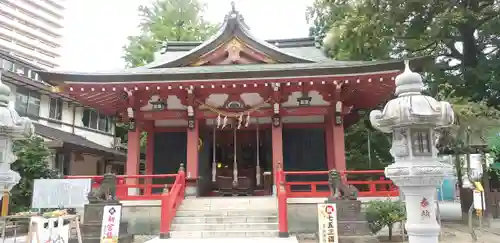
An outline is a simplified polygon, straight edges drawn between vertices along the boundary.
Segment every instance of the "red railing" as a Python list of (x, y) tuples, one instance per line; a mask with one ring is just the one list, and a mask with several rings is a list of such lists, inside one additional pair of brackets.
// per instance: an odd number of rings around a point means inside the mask
[[(172, 184), (168, 182), (168, 180), (172, 181), (176, 178), (177, 174), (158, 174), (156, 175), (117, 175), (116, 195), (119, 200), (160, 200), (162, 197), (161, 192), (155, 193), (152, 191), (156, 188), (164, 188), (166, 187), (171, 188)], [(103, 179), (103, 175), (99, 176), (65, 176), (65, 179), (92, 179), (92, 188), (98, 188)], [(160, 183), (154, 184), (150, 182), (154, 179), (163, 179), (162, 181), (167, 183)]]
[[(357, 171), (347, 171), (341, 172), (342, 178), (348, 184), (356, 186), (359, 190), (359, 197), (391, 197), (399, 195), (399, 190), (394, 185), (392, 181), (383, 177), (378, 177), (381, 179), (375, 180), (351, 180), (347, 177), (350, 175), (379, 175), (383, 176), (384, 172), (383, 170), (361, 170)], [(326, 197), (330, 195), (328, 188), (328, 182), (326, 179), (322, 181), (287, 181), (286, 176), (291, 175), (300, 175), (304, 176), (311, 175), (323, 175), (327, 176), (328, 171), (284, 171), (285, 183), (285, 187), (288, 197), (293, 197), (297, 198), (304, 197)], [(299, 189), (293, 189), (298, 186), (302, 187)], [(318, 188), (323, 186), (323, 190)]]
[(184, 198), (184, 194), (186, 185), (186, 181), (184, 169), (182, 163), (174, 183), (170, 191), (165, 190), (165, 194), (162, 194), (161, 201), (161, 210), (160, 233), (160, 238), (170, 238), (170, 230), (172, 222), (175, 217), (177, 210), (181, 204)]
[(278, 184), (277, 188), (278, 210), (278, 229), (279, 237), (288, 237), (289, 235), (288, 231), (287, 204), (287, 192), (285, 186), (286, 180), (284, 171), (281, 168), (281, 166), (278, 166), (276, 177), (277, 177), (276, 180)]

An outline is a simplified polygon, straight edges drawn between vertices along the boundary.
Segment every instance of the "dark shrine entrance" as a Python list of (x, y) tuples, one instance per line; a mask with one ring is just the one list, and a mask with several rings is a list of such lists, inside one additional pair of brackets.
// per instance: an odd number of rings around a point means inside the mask
[(212, 188), (210, 195), (220, 195), (224, 196), (239, 195), (267, 195), (271, 194), (272, 186), (272, 149), (269, 129), (261, 130), (254, 128), (239, 129), (227, 128), (223, 130), (215, 128), (212, 132), (212, 139), (210, 155), (210, 165), (212, 181)]

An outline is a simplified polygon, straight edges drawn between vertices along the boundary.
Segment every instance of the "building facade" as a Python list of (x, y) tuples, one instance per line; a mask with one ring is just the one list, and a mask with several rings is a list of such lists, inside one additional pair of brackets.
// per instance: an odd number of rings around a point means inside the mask
[[(327, 58), (312, 38), (265, 41), (255, 38), (249, 30), (240, 13), (234, 9), (226, 17), (218, 32), (204, 43), (182, 42), (168, 42), (164, 53), (157, 56), (155, 62), (142, 67), (106, 73), (39, 72), (43, 80), (56, 86), (60, 92), (102, 112), (110, 115), (115, 114), (129, 124), (127, 159), (125, 172), (128, 177), (139, 174), (141, 132), (147, 132), (147, 143), (145, 169), (146, 174), (169, 174), (177, 172), (181, 164), (185, 164), (188, 183), (186, 193), (207, 196), (214, 193), (231, 194), (235, 192), (253, 195), (270, 194), (272, 185), (278, 183), (277, 171), (281, 168), (287, 171), (337, 170), (346, 171), (346, 162), (344, 147), (344, 128), (357, 121), (363, 109), (370, 109), (392, 96), (394, 88), (394, 78), (403, 70), (402, 60), (374, 61), (338, 61)], [(416, 58), (411, 60), (413, 67), (421, 67), (426, 58)], [(320, 190), (329, 192), (326, 186)], [(292, 180), (306, 180), (298, 177)]]
[(59, 66), (62, 39), (65, 4), (65, 0), (0, 0), (0, 49), (6, 50), (14, 56), (22, 59), (39, 66), (44, 69), (51, 69)]
[(36, 133), (47, 141), (47, 145), (55, 151), (51, 165), (65, 175), (95, 175), (104, 173), (105, 163), (113, 163), (117, 172), (123, 171), (124, 153), (114, 149), (121, 143), (115, 139), (115, 125), (112, 117), (101, 114), (93, 109), (84, 107), (74, 100), (66, 96), (51, 92), (51, 86), (41, 81), (37, 73), (40, 68), (12, 55), (5, 51), (0, 51), (0, 63), (1, 81), (11, 88), (11, 104), (21, 116), (25, 116), (35, 121)]

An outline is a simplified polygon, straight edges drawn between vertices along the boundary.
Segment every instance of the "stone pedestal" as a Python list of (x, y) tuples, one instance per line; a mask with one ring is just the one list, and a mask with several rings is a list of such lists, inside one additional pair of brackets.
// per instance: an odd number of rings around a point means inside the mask
[(199, 195), (198, 184), (198, 180), (196, 179), (191, 178), (187, 178), (186, 181), (185, 197), (187, 198), (191, 198), (198, 197)]
[(364, 215), (361, 210), (362, 201), (356, 200), (344, 200), (328, 199), (325, 203), (335, 203), (337, 208), (337, 218), (339, 239), (339, 243), (380, 243), (375, 235), (371, 233), (367, 222)]
[[(90, 203), (84, 206), (84, 221), (81, 228), (83, 243), (100, 243), (100, 239), (102, 226), (102, 220), (104, 207), (111, 205), (121, 206), (121, 204), (117, 202), (103, 202), (101, 203)], [(128, 223), (123, 221), (123, 215), (122, 220), (120, 224), (119, 233), (119, 243), (133, 243), (133, 235), (127, 233)]]

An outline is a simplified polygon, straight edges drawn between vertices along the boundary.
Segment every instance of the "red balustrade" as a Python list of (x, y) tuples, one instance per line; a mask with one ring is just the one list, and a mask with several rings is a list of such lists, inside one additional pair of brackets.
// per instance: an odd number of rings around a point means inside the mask
[[(150, 183), (153, 179), (162, 179), (165, 181), (171, 180), (172, 182), (177, 176), (177, 174), (158, 174), (156, 175), (117, 175), (116, 195), (119, 200), (160, 200), (162, 197), (161, 193), (153, 193), (154, 188), (162, 188), (162, 189), (166, 187), (171, 188), (173, 184), (167, 183), (161, 183), (156, 184)], [(92, 179), (92, 188), (98, 188), (103, 180), (103, 176), (101, 175), (99, 176), (65, 176), (65, 179)]]
[[(370, 176), (377, 175), (384, 175), (384, 170), (358, 170), (356, 171), (347, 171), (341, 172), (342, 179), (348, 184), (356, 186), (360, 190), (358, 196), (363, 197), (393, 197), (399, 195), (399, 191), (390, 180), (381, 177), (377, 180), (364, 180), (348, 179), (349, 175), (366, 175)], [(286, 181), (286, 175), (300, 175), (304, 176), (311, 175), (322, 175), (327, 176), (328, 171), (284, 171), (285, 181), (285, 187), (287, 192), (287, 196), (297, 198), (306, 197), (326, 197), (330, 195), (328, 188), (328, 180), (318, 181)], [(292, 188), (297, 186), (301, 186), (300, 191)], [(323, 187), (323, 190), (318, 188)]]
[(280, 168), (278, 168), (282, 166), (278, 166), (277, 175), (277, 179), (276, 179), (278, 183), (277, 189), (278, 207), (278, 229), (279, 237), (288, 237), (289, 235), (288, 231), (287, 198), (287, 192), (285, 186), (286, 180), (284, 171)]
[(184, 169), (181, 164), (179, 172), (176, 176), (175, 181), (170, 191), (165, 191), (161, 198), (161, 210), (160, 233), (160, 238), (170, 238), (170, 230), (172, 222), (175, 217), (177, 209), (181, 204), (184, 197), (185, 189), (186, 185), (186, 181)]

